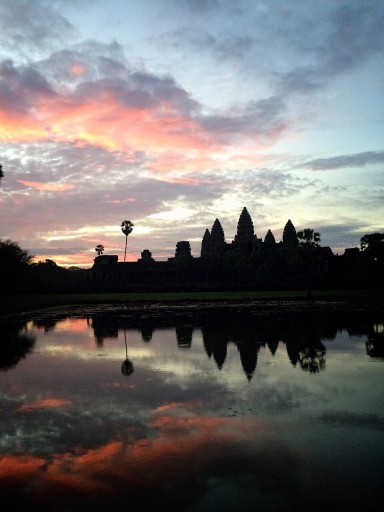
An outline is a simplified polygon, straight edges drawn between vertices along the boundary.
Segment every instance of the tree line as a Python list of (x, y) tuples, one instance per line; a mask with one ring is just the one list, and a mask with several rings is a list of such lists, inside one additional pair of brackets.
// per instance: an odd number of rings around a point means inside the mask
[[(53, 292), (74, 291), (81, 289), (86, 277), (86, 271), (76, 266), (65, 267), (59, 266), (53, 259), (45, 259), (45, 261), (35, 261), (35, 256), (31, 254), (28, 250), (21, 248), (18, 242), (7, 239), (0, 238), (0, 294), (4, 294), (35, 291), (42, 292)], [(124, 262), (126, 258), (128, 236), (133, 230), (134, 224), (128, 220), (124, 220), (121, 224), (121, 230), (125, 236), (125, 243)], [(104, 246), (100, 244), (96, 246), (96, 251), (98, 255), (102, 254), (104, 250)], [(0, 178), (3, 176), (2, 167), (0, 164)]]

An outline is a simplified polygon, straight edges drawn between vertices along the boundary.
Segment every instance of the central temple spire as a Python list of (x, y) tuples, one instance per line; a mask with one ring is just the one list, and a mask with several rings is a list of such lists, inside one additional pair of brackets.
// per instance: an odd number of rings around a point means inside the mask
[(237, 227), (237, 233), (234, 240), (234, 244), (241, 246), (250, 246), (254, 241), (255, 236), (253, 223), (250, 215), (246, 207), (244, 207), (240, 215)]
[(286, 224), (283, 231), (282, 241), (285, 246), (293, 247), (297, 246), (298, 243), (296, 230), (293, 224), (290, 219), (289, 219)]
[(220, 222), (219, 219), (216, 218), (211, 230), (211, 234), (210, 241), (212, 253), (216, 256), (221, 256), (225, 249), (225, 238), (224, 231)]

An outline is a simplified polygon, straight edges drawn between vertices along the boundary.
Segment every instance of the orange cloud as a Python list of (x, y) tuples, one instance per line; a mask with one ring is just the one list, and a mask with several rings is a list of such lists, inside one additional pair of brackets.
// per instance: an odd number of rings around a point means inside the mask
[(69, 317), (59, 322), (58, 321), (55, 327), (55, 330), (63, 330), (68, 331), (73, 333), (86, 332), (87, 328), (87, 325), (83, 318), (73, 318)]
[(62, 399), (48, 398), (50, 399), (45, 399), (28, 404), (22, 406), (17, 409), (17, 412), (26, 412), (39, 409), (45, 408), (60, 407), (64, 406), (71, 405), (72, 401)]
[(179, 410), (183, 408), (194, 409), (202, 406), (207, 403), (200, 400), (192, 400), (194, 401), (182, 402), (177, 402), (167, 403), (163, 405), (156, 408), (156, 413), (172, 410)]
[[(89, 268), (89, 266), (93, 264), (93, 260), (97, 253), (90, 253), (87, 249), (86, 251), (80, 252), (76, 254), (70, 254), (66, 255), (61, 253), (54, 253), (50, 251), (50, 254), (42, 253), (36, 253), (34, 258), (34, 262), (43, 261), (46, 259), (51, 259), (57, 263), (57, 265), (65, 267), (76, 266), (80, 268)], [(100, 242), (98, 239), (95, 244)], [(81, 240), (81, 238), (78, 239)]]
[(32, 187), (40, 190), (53, 191), (64, 191), (69, 190), (74, 188), (74, 185), (70, 184), (45, 183), (32, 181), (18, 180), (18, 182), (26, 186)]
[(31, 455), (24, 455), (18, 456), (7, 455), (0, 457), (0, 481), (5, 480), (9, 480), (18, 485), (25, 480), (33, 477), (36, 472), (38, 472), (45, 462), (45, 458), (38, 457)]
[(21, 113), (7, 112), (3, 108), (0, 112), (0, 139), (4, 142), (29, 142), (47, 138), (47, 131), (42, 127), (38, 121), (29, 116), (19, 114)]

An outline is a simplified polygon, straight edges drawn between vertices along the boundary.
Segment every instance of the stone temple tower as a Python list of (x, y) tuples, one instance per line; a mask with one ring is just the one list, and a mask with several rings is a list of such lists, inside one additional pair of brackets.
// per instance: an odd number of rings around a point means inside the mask
[(282, 241), (284, 245), (288, 248), (293, 248), (297, 246), (298, 244), (297, 235), (296, 230), (290, 219), (289, 219), (286, 224), (283, 231)]
[(274, 246), (276, 243), (275, 238), (271, 230), (269, 228), (268, 230), (265, 237), (264, 241), (265, 245), (270, 246)]
[(235, 236), (234, 243), (235, 246), (244, 248), (250, 250), (254, 247), (255, 243), (255, 236), (253, 223), (250, 215), (245, 206), (240, 215), (237, 227), (237, 232)]
[(211, 229), (210, 244), (211, 253), (215, 256), (222, 256), (226, 246), (225, 241), (224, 231), (220, 222), (218, 219), (216, 219)]
[(202, 257), (210, 253), (211, 251), (211, 234), (209, 230), (207, 228), (206, 230), (203, 237), (201, 247), (201, 257)]

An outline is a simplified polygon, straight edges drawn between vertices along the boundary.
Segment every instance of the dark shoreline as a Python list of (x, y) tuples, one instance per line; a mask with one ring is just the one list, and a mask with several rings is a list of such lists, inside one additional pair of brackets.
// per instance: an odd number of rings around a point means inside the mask
[(25, 321), (40, 318), (69, 317), (67, 316), (85, 317), (92, 315), (112, 314), (134, 319), (139, 319), (144, 317), (177, 316), (217, 315), (226, 313), (237, 314), (266, 315), (280, 313), (309, 313), (334, 312), (357, 313), (361, 312), (384, 313), (382, 301), (368, 300), (357, 301), (330, 299), (271, 299), (267, 300), (257, 299), (230, 300), (226, 299), (214, 300), (181, 300), (173, 301), (163, 300), (159, 301), (153, 300), (146, 300), (118, 302), (84, 303), (46, 307), (39, 309), (7, 314), (0, 316), (0, 321)]

